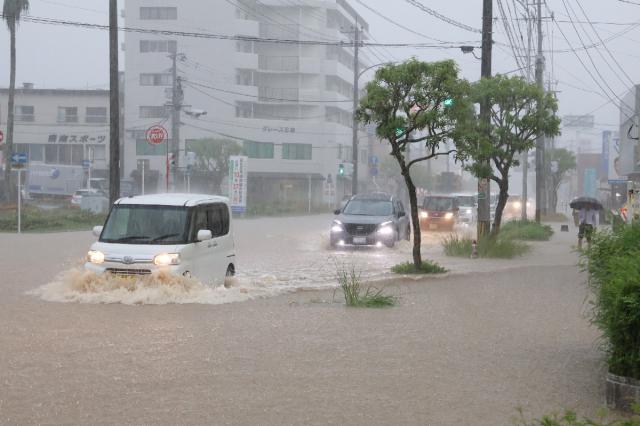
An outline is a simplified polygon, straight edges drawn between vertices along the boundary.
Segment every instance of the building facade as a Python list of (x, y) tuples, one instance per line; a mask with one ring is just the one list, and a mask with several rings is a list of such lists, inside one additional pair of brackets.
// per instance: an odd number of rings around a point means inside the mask
[[(179, 124), (179, 141), (178, 170), (170, 170), (175, 189), (179, 190), (190, 142), (199, 139), (224, 139), (236, 141), (249, 158), (249, 203), (285, 202), (290, 203), (307, 202), (310, 193), (314, 204), (323, 204), (327, 182), (338, 183), (339, 189), (334, 197), (341, 198), (340, 192), (350, 192), (350, 182), (336, 182), (338, 164), (352, 160), (352, 104), (354, 72), (353, 47), (348, 45), (230, 40), (129, 32), (125, 35), (125, 121), (126, 133), (124, 163), (125, 177), (135, 175), (142, 166), (160, 175), (157, 191), (164, 191), (167, 171), (167, 153), (174, 150), (172, 122), (172, 103), (175, 98), (182, 103)], [(345, 1), (313, 0), (292, 3), (246, 0), (226, 2), (159, 0), (132, 0), (125, 3), (126, 26), (170, 31), (225, 34), (277, 40), (310, 40), (323, 41), (348, 40), (357, 20), (366, 37), (368, 25)], [(369, 150), (367, 133), (360, 129), (360, 181), (369, 182)], [(145, 132), (151, 125), (163, 125), (170, 138), (165, 144), (151, 145), (145, 140)], [(364, 52), (361, 57), (362, 69), (370, 63)]]
[[(26, 190), (33, 194), (65, 196), (70, 195), (76, 190), (87, 185), (90, 166), (93, 177), (106, 177), (108, 168), (109, 143), (109, 92), (104, 90), (37, 89), (31, 84), (25, 83), (22, 88), (16, 90), (15, 104), (14, 153), (25, 153), (28, 158)], [(0, 89), (0, 127), (6, 136), (8, 89)]]

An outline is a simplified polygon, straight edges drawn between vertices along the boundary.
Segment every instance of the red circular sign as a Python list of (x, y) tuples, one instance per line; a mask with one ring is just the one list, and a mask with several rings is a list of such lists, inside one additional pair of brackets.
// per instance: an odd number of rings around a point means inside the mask
[(2, 130), (0, 130), (0, 142), (1, 144), (4, 140), (4, 134)]
[(161, 126), (157, 125), (149, 128), (146, 132), (145, 136), (148, 143), (154, 145), (158, 145), (162, 143), (167, 139), (168, 135), (167, 130)]

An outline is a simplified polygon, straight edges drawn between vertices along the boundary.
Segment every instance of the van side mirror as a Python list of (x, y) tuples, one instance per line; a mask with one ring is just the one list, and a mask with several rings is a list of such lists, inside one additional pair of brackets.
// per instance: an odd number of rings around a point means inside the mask
[(102, 232), (104, 227), (102, 226), (94, 226), (92, 230), (93, 235), (97, 237), (101, 237), (100, 236)]
[(341, 213), (341, 209), (336, 209), (334, 212), (335, 215), (340, 215)]
[(211, 240), (213, 237), (213, 235), (211, 231), (209, 230), (204, 230), (202, 229), (198, 231), (197, 236), (197, 240), (200, 242)]
[(399, 219), (400, 218), (407, 216), (406, 215), (406, 213), (404, 211), (400, 211), (400, 213), (399, 211), (397, 215)]

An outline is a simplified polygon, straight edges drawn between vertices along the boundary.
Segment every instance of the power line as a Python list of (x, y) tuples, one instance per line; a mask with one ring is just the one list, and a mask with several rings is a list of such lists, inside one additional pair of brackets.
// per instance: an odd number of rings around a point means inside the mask
[[(583, 7), (578, 0), (576, 2), (581, 10), (587, 22), (589, 22), (592, 29), (602, 44), (602, 45), (613, 61), (632, 85), (636, 84), (633, 80), (611, 52), (602, 39), (595, 27), (590, 21)], [(604, 61), (607, 62), (609, 61)]]
[[(420, 32), (414, 30), (388, 17), (372, 7), (367, 4), (361, 0), (356, 0), (356, 2), (373, 13), (379, 17), (396, 26), (415, 35), (417, 35), (428, 40), (437, 42), (445, 44), (449, 44), (454, 43), (445, 41), (432, 37)], [(468, 43), (463, 41), (458, 43)]]
[(193, 85), (224, 93), (248, 97), (262, 99), (270, 101), (282, 102), (303, 103), (349, 103), (354, 102), (351, 100), (301, 100), (291, 99), (277, 98), (262, 96), (258, 96), (246, 94), (225, 89), (218, 88), (199, 83), (194, 82), (189, 80), (183, 80), (183, 82), (189, 83)]
[[(336, 46), (349, 47), (353, 47), (354, 41), (334, 41), (282, 39), (278, 38), (271, 38), (237, 35), (229, 35), (201, 32), (192, 32), (152, 29), (136, 27), (119, 27), (118, 31), (179, 37), (185, 37), (209, 39), (239, 41), (251, 41), (261, 43), (274, 43), (304, 45)], [(20, 18), (22, 21), (41, 24), (69, 26), (90, 29), (109, 30), (108, 25), (96, 24), (81, 22), (31, 16), (27, 15)], [(383, 47), (406, 48), (458, 49), (462, 46), (452, 45), (432, 45), (424, 43), (379, 43), (361, 42), (361, 47)], [(0, 14), (0, 18), (4, 18), (4, 14)]]
[(438, 19), (457, 27), (471, 32), (478, 33), (482, 34), (482, 30), (467, 25), (454, 20), (432, 9), (425, 6), (416, 0), (405, 0), (406, 2), (437, 18)]

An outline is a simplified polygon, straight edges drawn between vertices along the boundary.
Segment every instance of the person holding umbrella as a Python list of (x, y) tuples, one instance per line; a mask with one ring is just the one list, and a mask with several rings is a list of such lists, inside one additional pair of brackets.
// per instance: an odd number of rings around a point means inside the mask
[(578, 249), (582, 249), (582, 243), (583, 239), (586, 239), (589, 246), (594, 232), (598, 222), (598, 210), (602, 209), (602, 204), (597, 199), (589, 197), (579, 197), (571, 201), (570, 207), (578, 211), (578, 224), (579, 228), (578, 237)]

